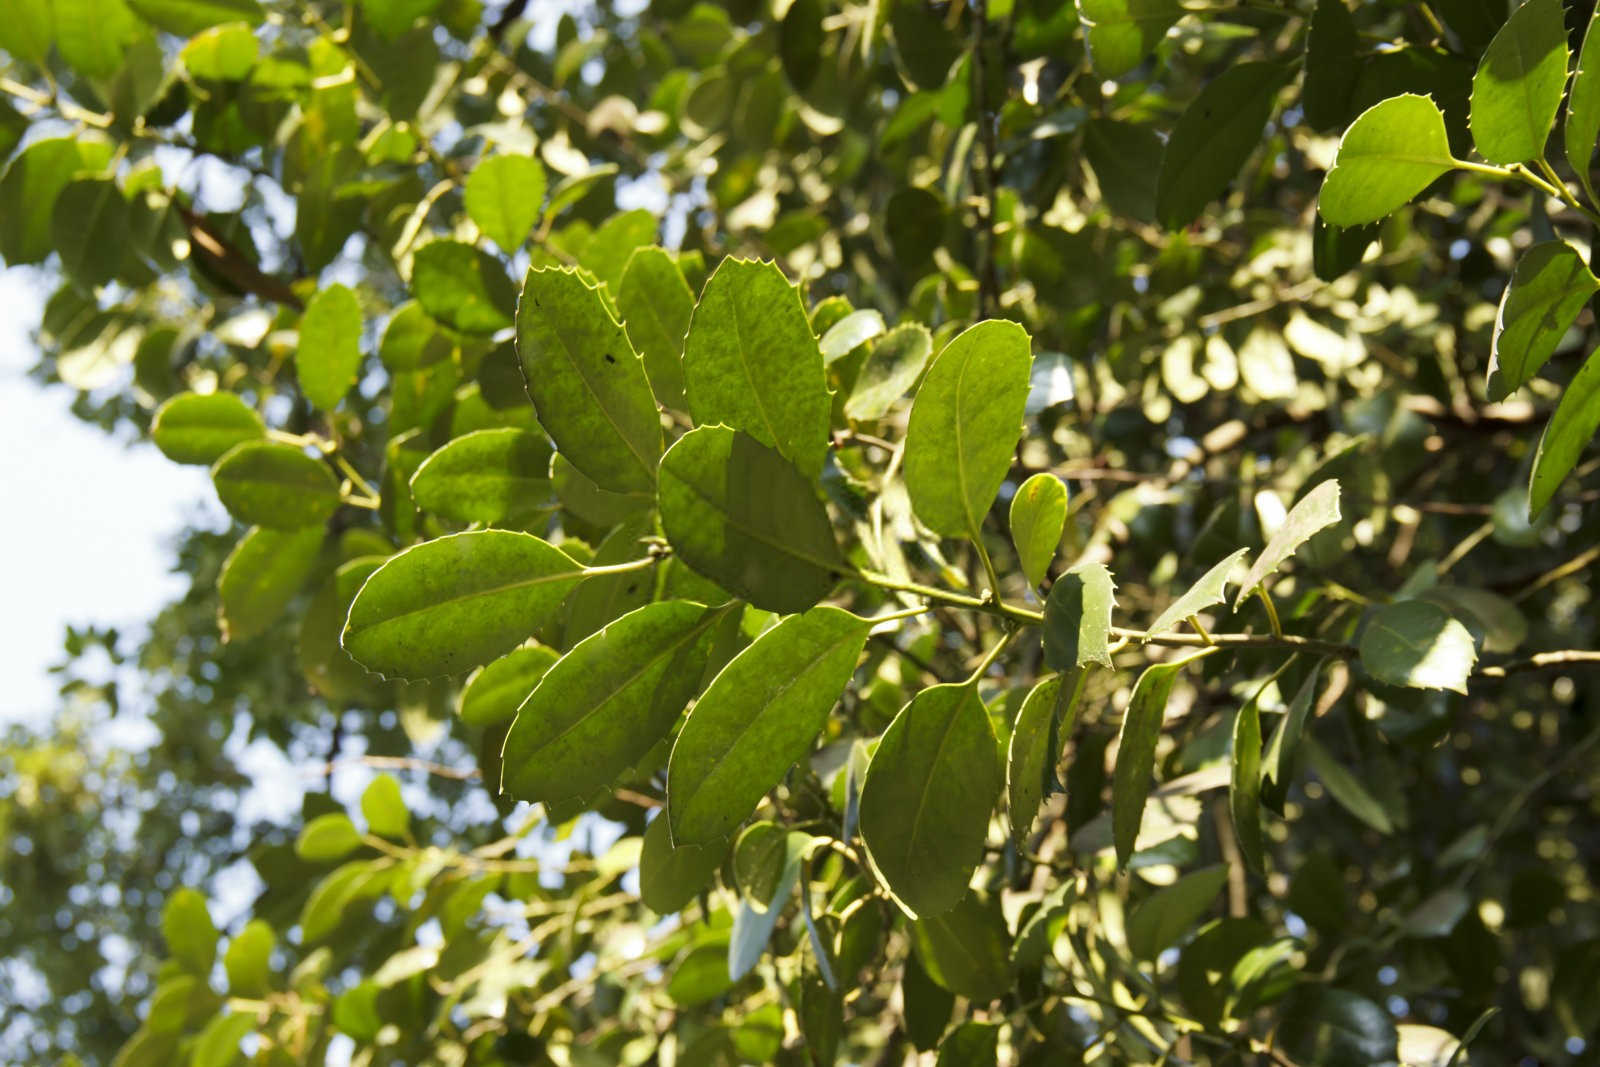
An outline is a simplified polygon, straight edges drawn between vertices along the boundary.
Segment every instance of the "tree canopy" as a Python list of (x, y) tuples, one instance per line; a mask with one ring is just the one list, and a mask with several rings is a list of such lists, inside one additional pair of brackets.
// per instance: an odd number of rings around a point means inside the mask
[[(1165, 1064), (1435, 1065), (1585, 1062), (1600, 1031), (1600, 690), (1597, 686), (1600, 352), (1596, 352), (1600, 15), (1583, 3), (1095, 0), (636, 0), (620, 4), (424, 0), (10, 0), (0, 22), (0, 260), (47, 282), (36, 378), (74, 393), (77, 416), (208, 470), (231, 529), (187, 531), (175, 559), (191, 587), (136, 634), (87, 626), (66, 634), (58, 715), (1, 741), (0, 1042), (41, 1063), (506, 1065)], [(307, 787), (288, 813), (262, 765)]]

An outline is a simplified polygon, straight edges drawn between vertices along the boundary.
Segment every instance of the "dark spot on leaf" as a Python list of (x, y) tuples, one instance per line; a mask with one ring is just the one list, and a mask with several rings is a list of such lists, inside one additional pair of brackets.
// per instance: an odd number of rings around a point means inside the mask
[(604, 357), (607, 363), (613, 364), (617, 362), (616, 361), (613, 355), (607, 352)]

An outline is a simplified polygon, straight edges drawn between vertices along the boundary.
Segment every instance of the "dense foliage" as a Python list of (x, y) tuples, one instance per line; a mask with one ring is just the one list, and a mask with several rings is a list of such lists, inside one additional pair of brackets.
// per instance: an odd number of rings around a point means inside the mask
[[(189, 534), (178, 561), (193, 587), (140, 634), (70, 633), (59, 716), (45, 733), (13, 728), (0, 748), (5, 1047), (103, 1064), (621, 1064), (1058, 1063), (1492, 1064), (1581, 1062), (1600, 1026), (1600, 721), (1596, 683), (1600, 353), (1582, 359), (1594, 322), (1600, 28), (1561, 0), (1180, 5), (1174, 0), (678, 0), (596, 5), (427, 0), (9, 0), (0, 21), (0, 258), (50, 280), (38, 376), (77, 391), (76, 413), (209, 470), (235, 530)], [(263, 751), (315, 789), (287, 825), (260, 804)], [(353, 766), (371, 780), (347, 808), (330, 785)], [(133, 715), (147, 740), (108, 745), (107, 727)]]

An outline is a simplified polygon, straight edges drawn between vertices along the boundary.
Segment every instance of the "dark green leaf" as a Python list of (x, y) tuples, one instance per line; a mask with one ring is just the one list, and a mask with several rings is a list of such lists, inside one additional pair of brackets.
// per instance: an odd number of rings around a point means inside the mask
[(1307, 121), (1316, 129), (1324, 131), (1342, 124), (1347, 119), (1360, 70), (1358, 59), (1360, 44), (1354, 20), (1344, 0), (1318, 0), (1307, 34), (1305, 57), (1305, 77), (1302, 89), (1302, 104)]
[(263, 632), (280, 617), (304, 585), (316, 565), (324, 539), (322, 526), (308, 526), (292, 530), (279, 530), (257, 527), (248, 531), (225, 560), (218, 582), (220, 630), (225, 641), (246, 640)]
[(296, 365), (301, 390), (312, 404), (324, 411), (332, 411), (355, 382), (361, 363), (360, 339), (362, 327), (362, 312), (354, 294), (343, 285), (335, 284), (319, 291), (309, 303), (300, 323)]
[(449, 240), (437, 240), (418, 248), (413, 257), (411, 287), (418, 302), (429, 315), (448, 326), (469, 334), (489, 334), (512, 325), (517, 301), (515, 289), (500, 263), (492, 256), (467, 244)]
[(672, 845), (668, 818), (660, 816), (651, 821), (644, 834), (639, 867), (640, 898), (646, 906), (660, 915), (674, 914), (685, 907), (708, 885), (714, 872), (721, 864), (728, 851), (726, 840), (705, 845)]
[(514, 254), (524, 243), (542, 211), (546, 185), (545, 170), (538, 160), (530, 156), (505, 154), (491, 156), (478, 164), (469, 176), (463, 191), (463, 204), (468, 214), (483, 233), (507, 254)]
[(996, 320), (979, 323), (959, 334), (935, 359), (915, 397), (908, 423), (905, 453), (905, 482), (917, 515), (929, 528), (942, 535), (978, 537), (984, 519), (1009, 469), (1021, 432), (1032, 363), (1031, 343), (1027, 332), (1014, 322)]
[(1080, 565), (1058, 576), (1052, 585), (1045, 605), (1043, 629), (1044, 660), (1048, 669), (1064, 671), (1094, 663), (1110, 667), (1111, 663), (1108, 640), (1114, 603), (1114, 586), (1111, 575), (1102, 563)]
[(549, 802), (589, 795), (609, 785), (668, 735), (699, 684), (708, 651), (707, 637), (720, 614), (695, 603), (667, 601), (641, 607), (584, 639), (548, 670), (518, 711), (504, 746), (502, 788), (520, 800)]
[(264, 439), (267, 431), (261, 417), (238, 396), (227, 391), (209, 394), (183, 393), (168, 400), (156, 412), (150, 431), (153, 441), (166, 457), (178, 463), (211, 465), (235, 445), (248, 441)]
[(1469, 121), (1476, 149), (1488, 161), (1501, 164), (1522, 163), (1542, 156), (1562, 98), (1567, 76), (1568, 49), (1561, 0), (1529, 0), (1515, 9), (1484, 52), (1473, 81)]
[(1210, 202), (1220, 196), (1260, 145), (1263, 129), (1275, 110), (1277, 94), (1291, 76), (1288, 68), (1274, 63), (1252, 62), (1231, 65), (1206, 84), (1179, 120), (1168, 139), (1157, 184), (1156, 211), (1158, 222), (1170, 229), (1182, 229), (1194, 222)]
[(998, 1047), (1001, 1024), (993, 1022), (966, 1021), (961, 1023), (946, 1036), (940, 1046), (935, 1067), (994, 1067), (998, 1062)]
[(683, 358), (684, 345), (694, 307), (694, 296), (671, 254), (658, 247), (645, 247), (634, 251), (623, 272), (617, 298), (629, 338), (642, 356), (646, 372), (655, 397), (663, 406), (681, 411), (686, 409)]
[(846, 417), (855, 421), (872, 421), (882, 418), (896, 401), (906, 394), (921, 375), (932, 352), (932, 340), (927, 328), (919, 323), (903, 323), (882, 336), (871, 349), (856, 379), (844, 409)]
[(572, 270), (544, 269), (529, 271), (517, 317), (517, 344), (529, 389), (540, 420), (562, 454), (602, 489), (620, 493), (648, 491), (654, 484), (662, 437), (660, 420), (643, 365), (599, 291)]
[(1227, 578), (1249, 552), (1242, 548), (1230, 554), (1212, 567), (1183, 594), (1163, 611), (1147, 632), (1153, 634), (1165, 633), (1175, 629), (1180, 623), (1212, 606), (1225, 603)]
[(1566, 388), (1541, 437), (1532, 467), (1529, 494), (1530, 517), (1536, 518), (1544, 511), (1562, 482), (1569, 474), (1600, 426), (1600, 348), (1590, 355)]
[(1132, 856), (1152, 784), (1156, 746), (1160, 735), (1167, 702), (1179, 673), (1183, 668), (1212, 651), (1207, 650), (1173, 661), (1152, 665), (1140, 675), (1124, 714), (1118, 737), (1118, 749), (1114, 771), (1112, 798), (1113, 833), (1119, 867), (1125, 867)]
[(1343, 135), (1334, 164), (1324, 180), (1318, 200), (1318, 211), (1324, 220), (1338, 227), (1351, 227), (1379, 220), (1404, 205), (1440, 176), (1455, 167), (1442, 114), (1431, 98), (1405, 93), (1380, 102), (1363, 112)]
[(1115, 212), (1138, 221), (1151, 222), (1156, 218), (1157, 188), (1165, 142), (1155, 128), (1097, 117), (1086, 123), (1084, 129), (1084, 157), (1092, 169), (1106, 204)]
[(901, 994), (904, 1025), (907, 1036), (918, 1051), (929, 1051), (937, 1046), (949, 1022), (954, 1005), (954, 994), (934, 982), (913, 953), (906, 958), (901, 976)]
[(536, 645), (516, 649), (482, 667), (469, 678), (459, 697), (458, 712), (463, 722), (476, 726), (490, 726), (512, 720), (520, 707), (544, 675), (560, 657), (554, 650)]
[(860, 829), (875, 868), (900, 906), (912, 916), (929, 917), (949, 911), (965, 895), (973, 870), (981, 860), (991, 812), (1004, 781), (992, 726), (974, 685), (939, 685), (921, 691), (900, 711), (884, 734), (870, 764), (861, 795)]
[(1060, 736), (1070, 734), (1087, 671), (1075, 668), (1041, 681), (1028, 694), (1013, 726), (1008, 745), (1007, 768), (1007, 788), (1008, 808), (1013, 839), (1021, 843), (1031, 828), (1055, 772), (1055, 764), (1060, 755)]
[[(1261, 820), (1262, 758), (1263, 736), (1261, 727), (1259, 702), (1263, 691), (1272, 683), (1270, 679), (1255, 690), (1236, 715), (1233, 726), (1228, 800), (1230, 816), (1240, 851), (1250, 869), (1260, 874), (1264, 869), (1264, 850)], [(1280, 677), (1284, 668), (1280, 667), (1272, 679)]]
[(215, 959), (218, 933), (208, 910), (205, 896), (195, 889), (184, 887), (176, 890), (167, 900), (162, 910), (161, 931), (173, 959), (192, 975), (208, 978)]
[(1494, 329), (1486, 394), (1492, 402), (1503, 400), (1528, 381), (1542, 368), (1600, 284), (1575, 248), (1560, 239), (1535, 244), (1522, 255), (1502, 295)]
[(343, 637), (344, 648), (362, 665), (389, 676), (416, 678), (457, 673), (491, 660), (515, 648), (548, 619), (582, 576), (580, 566), (563, 552), (530, 534), (492, 530), (450, 535), (405, 549), (374, 572), (352, 602)]
[(1233, 607), (1237, 610), (1298, 548), (1319, 531), (1337, 522), (1340, 517), (1340, 490), (1337, 480), (1327, 479), (1308, 492), (1290, 509), (1281, 526), (1272, 536), (1243, 579)]
[(290, 529), (323, 524), (340, 505), (340, 485), (327, 465), (293, 445), (251, 440), (233, 447), (212, 467), (212, 479), (221, 502), (237, 520), (276, 529)]
[(1590, 173), (1590, 165), (1600, 133), (1600, 29), (1600, 9), (1590, 18), (1569, 93), (1567, 110), (1563, 130), (1563, 141), (1566, 158), (1591, 202), (1597, 200)]
[(729, 258), (722, 262), (707, 283), (691, 320), (683, 355), (689, 410), (697, 425), (721, 423), (744, 432), (783, 455), (811, 480), (819, 476), (829, 439), (830, 401), (824, 378), (822, 356), (796, 291), (773, 263)]
[(912, 948), (924, 970), (942, 988), (983, 1005), (1005, 996), (1013, 984), (1008, 948), (1008, 932), (998, 899), (970, 891), (943, 914), (922, 917), (909, 924)]
[(1371, 794), (1355, 775), (1332, 758), (1310, 733), (1300, 741), (1308, 769), (1319, 778), (1330, 796), (1350, 813), (1381, 834), (1391, 834), (1394, 830), (1393, 822), (1381, 802)]
[(1316, 276), (1325, 281), (1334, 281), (1363, 262), (1367, 250), (1378, 236), (1379, 226), (1375, 223), (1346, 227), (1333, 226), (1319, 213), (1314, 220), (1313, 241), (1313, 269)]
[(227, 23), (242, 22), (254, 27), (265, 21), (265, 13), (257, 0), (127, 0), (137, 14), (156, 27), (181, 36), (192, 36), (204, 30)]
[(299, 858), (312, 862), (318, 862), (341, 859), (361, 846), (361, 835), (347, 814), (335, 812), (318, 816), (303, 827), (296, 840), (295, 851)]
[(1474, 641), (1466, 627), (1437, 605), (1421, 600), (1403, 600), (1379, 608), (1368, 623), (1360, 638), (1360, 657), (1363, 668), (1375, 678), (1387, 684), (1417, 688), (1454, 690), (1463, 693), (1477, 657)]
[(1096, 75), (1103, 79), (1115, 79), (1131, 71), (1150, 54), (1184, 12), (1177, 0), (1077, 0), (1077, 8)]
[(1282, 815), (1287, 794), (1296, 772), (1301, 740), (1312, 709), (1324, 663), (1320, 661), (1303, 682), (1273, 734), (1261, 763), (1260, 804)]
[(1397, 1061), (1398, 1035), (1392, 1019), (1379, 1005), (1348, 991), (1314, 985), (1302, 987), (1280, 1010), (1275, 1042), (1297, 1062), (1317, 1064), (1321, 1067), (1393, 1067)]
[(394, 839), (405, 839), (409, 834), (410, 814), (402, 797), (398, 781), (391, 774), (381, 773), (366, 787), (361, 797), (361, 810), (371, 832), (379, 836)]
[(735, 916), (728, 949), (728, 968), (730, 977), (737, 982), (754, 968), (765, 948), (789, 898), (792, 894), (804, 858), (812, 842), (811, 836), (800, 831), (781, 832), (782, 860), (767, 896), (755, 897), (747, 893), (741, 895), (740, 906)]
[(1020, 567), (1029, 583), (1036, 586), (1042, 582), (1059, 548), (1067, 517), (1068, 496), (1065, 484), (1054, 474), (1040, 472), (1027, 479), (1012, 497), (1009, 516), (1013, 540), (1018, 553)]
[(1128, 919), (1127, 939), (1130, 950), (1140, 959), (1153, 960), (1163, 951), (1174, 944), (1210, 910), (1215, 899), (1227, 881), (1228, 871), (1225, 865), (1216, 865), (1186, 874), (1170, 885), (1158, 889), (1133, 909)]
[(479, 430), (456, 438), (429, 456), (412, 476), (409, 489), (418, 507), (441, 517), (462, 522), (494, 523), (525, 520), (555, 506), (549, 475), (552, 448), (540, 434), (513, 428)]
[(694, 429), (674, 444), (662, 461), (658, 497), (664, 531), (677, 556), (694, 570), (762, 608), (782, 613), (802, 612), (824, 597), (847, 569), (825, 509), (803, 474), (777, 453), (744, 433), (719, 426)]
[(822, 60), (821, 52), (824, 39), (822, 22), (825, 10), (821, 0), (796, 0), (789, 7), (780, 24), (778, 50), (785, 73), (794, 89), (801, 92), (809, 87), (819, 71)]
[(675, 843), (704, 844), (728, 837), (795, 762), (807, 754), (853, 673), (870, 625), (867, 621), (833, 607), (824, 606), (787, 618), (760, 636), (721, 671), (694, 706), (673, 747), (667, 774), (668, 810)]

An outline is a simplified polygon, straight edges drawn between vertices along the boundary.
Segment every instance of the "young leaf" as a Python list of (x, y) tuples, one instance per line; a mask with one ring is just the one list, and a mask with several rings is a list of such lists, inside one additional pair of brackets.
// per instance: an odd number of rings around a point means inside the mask
[(639, 864), (640, 898), (646, 906), (659, 915), (673, 914), (687, 906), (709, 882), (727, 854), (728, 846), (726, 840), (705, 845), (672, 845), (668, 818), (663, 815), (653, 819), (645, 830)]
[(1478, 657), (1470, 630), (1439, 606), (1423, 600), (1402, 600), (1377, 609), (1362, 635), (1359, 646), (1362, 666), (1375, 678), (1387, 684), (1416, 688), (1445, 689), (1466, 693), (1466, 682)]
[(514, 254), (527, 238), (542, 211), (546, 185), (544, 167), (534, 157), (515, 154), (493, 155), (479, 163), (469, 175), (463, 191), (463, 206), (478, 228), (506, 254)]
[(721, 423), (744, 432), (777, 451), (813, 481), (819, 476), (828, 444), (831, 403), (825, 382), (822, 357), (796, 290), (774, 263), (725, 258), (707, 283), (691, 319), (683, 355), (689, 410), (698, 426)]
[(312, 819), (300, 832), (295, 842), (295, 853), (302, 860), (317, 862), (340, 859), (361, 846), (361, 835), (348, 815), (341, 812), (331, 812)]
[(293, 530), (276, 530), (257, 526), (246, 533), (224, 561), (218, 581), (219, 607), (219, 625), (224, 641), (246, 640), (264, 631), (283, 614), (315, 568), (324, 540), (324, 529), (320, 526), (308, 526)]
[(1160, 735), (1166, 704), (1180, 670), (1213, 651), (1208, 649), (1180, 659), (1153, 665), (1145, 670), (1137, 681), (1119, 731), (1117, 756), (1114, 770), (1112, 804), (1113, 837), (1119, 866), (1125, 868), (1132, 855), (1152, 783), (1156, 745)]
[(362, 328), (361, 308), (354, 294), (342, 284), (335, 284), (317, 292), (308, 304), (300, 323), (296, 367), (300, 387), (307, 400), (324, 412), (333, 412), (356, 379), (361, 363), (360, 337)]
[(673, 256), (662, 248), (652, 246), (635, 249), (624, 268), (617, 297), (628, 337), (641, 354), (648, 379), (657, 400), (665, 407), (681, 411), (687, 409), (683, 364), (684, 345), (694, 308), (694, 296)]
[(668, 814), (675, 844), (704, 844), (729, 836), (796, 761), (808, 752), (853, 673), (871, 624), (841, 609), (824, 606), (787, 618), (760, 636), (723, 668), (694, 706), (673, 747), (667, 770)]
[(410, 815), (403, 799), (398, 781), (389, 773), (382, 773), (373, 779), (362, 793), (360, 804), (362, 812), (371, 832), (380, 836), (393, 839), (404, 839), (409, 832)]
[(919, 917), (909, 925), (913, 951), (928, 976), (942, 988), (983, 1005), (1002, 997), (1012, 988), (1013, 980), (1008, 948), (1009, 936), (999, 900), (976, 892), (966, 892), (955, 905), (938, 914)]
[(1567, 387), (1541, 437), (1532, 467), (1529, 494), (1530, 518), (1537, 518), (1549, 504), (1557, 489), (1573, 468), (1578, 458), (1600, 427), (1600, 348), (1587, 358)]
[(1066, 522), (1068, 502), (1067, 488), (1060, 478), (1047, 472), (1040, 472), (1030, 477), (1018, 488), (1011, 501), (1009, 517), (1013, 540), (1018, 553), (1019, 563), (1029, 583), (1036, 586), (1041, 583), (1058, 550)]
[(421, 247), (413, 255), (411, 287), (418, 302), (428, 314), (440, 322), (468, 334), (490, 334), (510, 326), (517, 301), (515, 289), (500, 263), (485, 252), (459, 241), (437, 240)]
[(1474, 77), (1468, 121), (1477, 151), (1493, 164), (1523, 163), (1542, 155), (1562, 98), (1567, 76), (1568, 49), (1561, 0), (1529, 0), (1515, 9), (1487, 47)]
[(326, 464), (291, 445), (262, 441), (249, 441), (231, 448), (211, 469), (212, 480), (221, 501), (235, 519), (279, 530), (323, 524), (340, 505), (339, 484)]
[(742, 432), (719, 426), (693, 429), (671, 447), (662, 461), (658, 497), (663, 529), (676, 554), (692, 569), (757, 606), (784, 614), (804, 611), (823, 598), (847, 569), (825, 510), (810, 482), (784, 457)]
[(1325, 661), (1319, 661), (1300, 687), (1274, 732), (1261, 763), (1260, 803), (1281, 815), (1289, 787), (1296, 771), (1301, 739), (1308, 721)]
[(552, 450), (548, 441), (538, 434), (517, 428), (481, 429), (456, 438), (430, 455), (410, 478), (410, 491), (418, 508), (454, 521), (492, 523), (523, 520), (555, 506), (549, 475)]
[(478, 669), (468, 680), (459, 697), (458, 716), (470, 726), (490, 726), (511, 720), (545, 674), (561, 657), (555, 650), (535, 645), (518, 648)]
[(1041, 681), (1028, 694), (1013, 726), (1008, 745), (1007, 766), (1007, 789), (1008, 809), (1013, 839), (1020, 843), (1031, 828), (1055, 770), (1054, 764), (1060, 754), (1060, 737), (1070, 735), (1087, 670), (1072, 669)]
[(151, 428), (151, 436), (158, 449), (168, 458), (178, 463), (211, 465), (232, 447), (243, 442), (261, 440), (266, 437), (266, 428), (262, 418), (238, 396), (230, 391), (209, 394), (185, 393), (170, 398), (156, 411)]
[(547, 620), (582, 576), (580, 566), (562, 551), (529, 534), (490, 529), (446, 536), (403, 550), (374, 572), (352, 602), (342, 641), (349, 654), (371, 670), (393, 677), (419, 678), (458, 673), (511, 651)]
[(1340, 517), (1339, 501), (1340, 491), (1336, 480), (1330, 479), (1321, 483), (1304, 495), (1289, 511), (1282, 525), (1273, 535), (1242, 581), (1234, 605), (1235, 610), (1303, 544), (1317, 532), (1338, 521)]
[(1318, 200), (1319, 213), (1331, 226), (1348, 227), (1378, 221), (1404, 205), (1457, 164), (1451, 154), (1443, 114), (1429, 97), (1407, 93), (1384, 100), (1365, 110), (1342, 136), (1333, 167), (1324, 178)]
[(1129, 948), (1137, 959), (1153, 960), (1164, 950), (1172, 945), (1192, 926), (1204, 916), (1227, 881), (1227, 867), (1220, 864), (1187, 873), (1172, 884), (1157, 890), (1134, 907), (1128, 918), (1127, 939)]
[(1085, 39), (1095, 74), (1102, 79), (1116, 79), (1131, 71), (1148, 56), (1184, 12), (1177, 0), (1077, 0), (1078, 15), (1085, 32)]
[(1549, 240), (1533, 245), (1519, 259), (1511, 279), (1502, 294), (1492, 338), (1487, 394), (1491, 402), (1503, 400), (1533, 377), (1545, 363), (1600, 284), (1576, 249), (1562, 240)]
[(1108, 641), (1115, 598), (1112, 576), (1102, 563), (1080, 565), (1059, 576), (1052, 585), (1044, 609), (1043, 642), (1045, 663), (1050, 670), (1064, 671), (1094, 663), (1110, 667), (1111, 663)]
[(909, 417), (905, 450), (905, 483), (917, 516), (932, 530), (943, 535), (978, 537), (981, 525), (1011, 465), (1013, 453), (1021, 436), (1032, 361), (1030, 340), (1025, 330), (1014, 322), (993, 320), (978, 323), (958, 335), (937, 357), (919, 389)]
[(920, 323), (903, 323), (882, 336), (871, 349), (858, 375), (844, 409), (846, 417), (853, 421), (872, 421), (882, 418), (894, 403), (910, 389), (921, 375), (932, 353), (932, 340), (928, 329)]
[(545, 673), (519, 710), (504, 744), (502, 788), (519, 800), (552, 802), (588, 795), (607, 786), (667, 736), (699, 684), (708, 648), (705, 639), (720, 613), (685, 601), (664, 601), (635, 610), (581, 641)]
[(653, 487), (662, 446), (661, 423), (645, 372), (622, 326), (608, 309), (600, 291), (571, 269), (530, 270), (517, 313), (517, 346), (538, 418), (560, 452), (602, 489), (622, 493), (647, 491)]
[(1226, 599), (1226, 588), (1228, 576), (1249, 552), (1241, 547), (1213, 566), (1183, 594), (1158, 616), (1147, 632), (1151, 634), (1165, 633), (1175, 629), (1183, 621), (1214, 605), (1224, 603)]
[(1590, 166), (1600, 134), (1600, 8), (1591, 16), (1569, 92), (1563, 135), (1565, 156), (1590, 202), (1597, 200), (1590, 172)]
[(885, 332), (885, 324), (881, 313), (874, 309), (860, 309), (852, 312), (833, 324), (821, 338), (819, 345), (826, 366), (849, 354), (861, 345)]
[(1185, 111), (1166, 142), (1157, 186), (1156, 211), (1158, 221), (1170, 230), (1181, 230), (1194, 222), (1209, 203), (1222, 194), (1260, 144), (1263, 130), (1275, 109), (1278, 92), (1290, 78), (1292, 69), (1276, 63), (1248, 62), (1228, 67), (1207, 83)]
[(950, 910), (966, 894), (973, 870), (981, 860), (990, 814), (1004, 781), (994, 735), (987, 713), (972, 684), (935, 686), (918, 693), (897, 715), (884, 734), (870, 764), (861, 797), (860, 830), (874, 866), (900, 907), (914, 917), (934, 916)]

